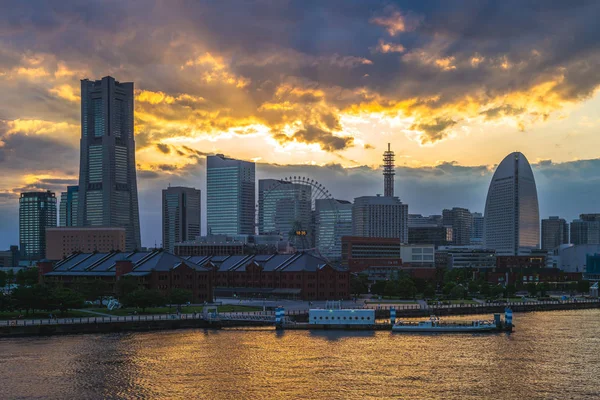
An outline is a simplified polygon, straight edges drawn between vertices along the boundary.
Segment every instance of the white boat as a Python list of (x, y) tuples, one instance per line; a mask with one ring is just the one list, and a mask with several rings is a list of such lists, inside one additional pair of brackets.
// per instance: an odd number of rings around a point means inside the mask
[(474, 321), (441, 321), (437, 316), (431, 316), (427, 321), (397, 321), (392, 327), (392, 332), (478, 332), (488, 332), (501, 330), (494, 321), (472, 320)]

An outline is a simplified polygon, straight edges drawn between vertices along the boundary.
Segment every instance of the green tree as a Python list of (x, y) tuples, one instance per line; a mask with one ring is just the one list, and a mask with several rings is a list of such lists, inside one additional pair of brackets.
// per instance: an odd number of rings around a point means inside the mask
[(168, 300), (170, 305), (173, 304), (179, 306), (186, 303), (191, 301), (193, 296), (192, 291), (184, 289), (176, 288), (172, 288), (169, 293)]
[(515, 285), (513, 284), (507, 284), (504, 290), (504, 297), (508, 298), (513, 297), (514, 297), (517, 290)]
[(398, 281), (394, 280), (388, 280), (385, 286), (384, 291), (384, 295), (388, 297), (390, 297), (397, 296), (399, 292), (399, 286)]
[(358, 296), (361, 294), (366, 294), (368, 291), (368, 276), (361, 274), (356, 275), (352, 275), (350, 279), (350, 291), (352, 295)]
[(496, 298), (497, 298), (503, 295), (504, 293), (504, 287), (501, 285), (493, 285), (490, 289), (490, 291), (491, 297)]
[(467, 295), (467, 290), (461, 285), (457, 285), (452, 288), (452, 289), (449, 294), (450, 299), (464, 299)]
[(32, 267), (19, 270), (16, 275), (16, 283), (19, 285), (24, 285), (31, 286), (37, 284), (39, 279), (38, 267)]
[(576, 282), (571, 282), (567, 285), (567, 289), (571, 295), (573, 295), (577, 293), (578, 289), (578, 283)]
[(24, 310), (27, 316), (30, 310), (34, 310), (39, 303), (37, 295), (33, 287), (28, 287), (22, 286), (14, 289), (11, 294), (11, 297), (14, 303), (15, 308), (19, 310)]
[(82, 307), (84, 302), (84, 298), (82, 294), (74, 290), (66, 288), (62, 288), (55, 288), (50, 292), (51, 297), (50, 304), (52, 304), (52, 309), (59, 309), (64, 315), (69, 309), (73, 309)]
[(379, 280), (371, 286), (371, 293), (378, 295), (383, 295), (385, 290), (386, 285), (388, 281), (383, 280)]
[(404, 299), (414, 299), (417, 293), (417, 288), (413, 280), (407, 277), (404, 277), (399, 280), (397, 285), (398, 289), (398, 296)]
[(589, 293), (590, 283), (589, 281), (585, 280), (581, 280), (577, 282), (577, 291), (580, 293)]
[(11, 268), (7, 273), (6, 277), (8, 286), (9, 285), (11, 285), (15, 283), (15, 274), (13, 270)]
[(547, 296), (547, 292), (549, 289), (549, 287), (547, 283), (543, 282), (539, 284), (538, 283), (538, 288), (541, 297), (545, 297)]
[(428, 284), (423, 292), (423, 296), (426, 298), (434, 298), (435, 296), (435, 290), (433, 286), (434, 285)]
[(134, 292), (139, 289), (139, 284), (136, 278), (131, 276), (123, 276), (117, 281), (116, 288), (116, 292), (119, 300), (123, 300), (130, 294)]
[(468, 292), (474, 294), (478, 292), (479, 292), (479, 285), (474, 281), (469, 281), (468, 286)]
[(416, 288), (418, 294), (419, 293), (423, 293), (426, 289), (428, 285), (428, 283), (425, 279), (419, 278), (412, 278), (412, 280)]
[(134, 307), (142, 309), (143, 313), (148, 307), (156, 307), (164, 305), (165, 301), (161, 293), (155, 290), (151, 290), (140, 288), (131, 292), (124, 297), (123, 304), (127, 307)]
[(7, 273), (4, 271), (0, 271), (0, 287), (5, 287), (7, 283)]
[(534, 297), (538, 293), (538, 289), (537, 284), (533, 282), (530, 282), (526, 284), (526, 289), (528, 292), (530, 296)]
[(482, 282), (479, 289), (479, 293), (483, 296), (488, 297), (491, 295), (491, 290), (490, 285), (486, 282)]
[(12, 305), (11, 296), (0, 291), (0, 311), (6, 311), (10, 310)]
[(442, 289), (442, 293), (446, 296), (449, 296), (451, 292), (456, 286), (456, 284), (452, 282), (447, 282)]

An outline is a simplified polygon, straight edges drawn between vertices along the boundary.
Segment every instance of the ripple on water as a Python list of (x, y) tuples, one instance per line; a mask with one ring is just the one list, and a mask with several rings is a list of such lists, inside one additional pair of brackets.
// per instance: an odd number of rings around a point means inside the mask
[(600, 344), (600, 310), (583, 310), (524, 314), (516, 315), (517, 330), (513, 334), (475, 335), (403, 335), (386, 332), (330, 332), (251, 330), (213, 331), (195, 330), (113, 335), (88, 335), (42, 338), (7, 339), (0, 341), (1, 398), (76, 398), (80, 399), (111, 398), (152, 398), (253, 399), (257, 398), (346, 399), (426, 398), (453, 399), (497, 398), (501, 399), (596, 398), (600, 392), (600, 356), (597, 349)]

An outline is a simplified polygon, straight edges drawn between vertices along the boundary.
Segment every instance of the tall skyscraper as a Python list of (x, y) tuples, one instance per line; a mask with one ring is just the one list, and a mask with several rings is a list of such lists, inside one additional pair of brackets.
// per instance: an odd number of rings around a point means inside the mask
[(579, 219), (572, 221), (570, 225), (570, 242), (575, 245), (592, 244), (600, 244), (600, 214), (581, 214)]
[(91, 81), (86, 79), (81, 81), (81, 126), (82, 132), (80, 148), (80, 170), (77, 226), (108, 227), (124, 227), (126, 231), (126, 250), (133, 250), (141, 247), (135, 155), (134, 126), (134, 86), (133, 82), (121, 83), (108, 76), (96, 81)]
[(394, 197), (394, 185), (395, 167), (394, 163), (395, 159), (395, 155), (393, 151), (391, 151), (390, 144), (388, 142), (388, 150), (384, 152), (383, 162), (384, 161), (383, 167), (384, 183), (384, 197)]
[(537, 192), (533, 171), (526, 157), (522, 153), (516, 152), (508, 155), (498, 166), (491, 181), (486, 201), (484, 227), (484, 246), (495, 250), (500, 255), (519, 255), (538, 247), (540, 235), (540, 225)]
[(471, 235), (472, 215), (470, 211), (464, 208), (455, 207), (451, 209), (444, 209), (442, 214), (443, 218), (442, 222), (443, 226), (452, 227), (453, 232), (452, 236), (453, 244), (460, 246), (469, 245), (471, 240)]
[(19, 240), (22, 259), (27, 260), (39, 260), (45, 258), (46, 242), (46, 233), (45, 231), (47, 227), (56, 227), (57, 223), (57, 203), (55, 193), (49, 191), (44, 192), (31, 192), (21, 193), (19, 204)]
[(77, 226), (78, 202), (78, 186), (68, 186), (66, 192), (61, 192), (61, 196), (59, 210), (59, 226), (64, 227)]
[(560, 218), (557, 216), (551, 216), (547, 219), (543, 219), (541, 224), (541, 249), (550, 251), (563, 244), (569, 244), (569, 225), (565, 219)]
[(396, 197), (374, 196), (364, 196), (355, 198), (352, 212), (353, 236), (366, 237), (393, 238), (399, 238), (402, 243), (408, 243), (408, 205), (403, 203)]
[(208, 233), (213, 235), (220, 234), (232, 235), (239, 234), (254, 234), (255, 214), (255, 163), (227, 158), (221, 154), (207, 157), (207, 223)]
[(476, 212), (472, 213), (471, 237), (471, 245), (480, 245), (483, 243), (484, 229), (484, 217), (481, 213)]
[[(277, 234), (282, 235), (284, 239), (288, 239), (292, 231), (303, 230), (307, 232), (308, 240), (312, 242), (314, 238), (312, 222), (312, 190), (311, 186), (282, 180), (268, 179), (261, 179), (259, 183), (258, 220), (258, 232), (262, 235)], [(293, 244), (297, 246), (296, 240), (292, 240)]]
[(162, 191), (162, 232), (163, 248), (173, 253), (175, 243), (191, 240), (193, 240), (200, 235), (201, 217), (201, 191), (197, 189), (185, 187), (170, 187)]
[(352, 203), (348, 201), (335, 199), (317, 199), (315, 202), (315, 244), (321, 255), (330, 259), (341, 259), (342, 253), (342, 245), (341, 238), (344, 236), (352, 236)]

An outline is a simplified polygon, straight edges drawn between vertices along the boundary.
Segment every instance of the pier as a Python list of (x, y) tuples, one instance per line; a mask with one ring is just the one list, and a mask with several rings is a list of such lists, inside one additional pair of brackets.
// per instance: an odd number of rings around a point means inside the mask
[[(280, 310), (270, 311), (216, 313), (143, 315), (117, 316), (95, 316), (76, 318), (38, 319), (24, 319), (0, 321), (0, 337), (103, 333), (146, 331), (180, 329), (221, 329), (241, 327), (273, 327), (277, 325), (289, 330), (310, 329), (346, 329), (344, 326), (333, 327), (307, 323), (309, 310)], [(416, 308), (412, 306), (384, 306), (374, 307), (376, 320), (390, 320), (390, 310), (395, 310), (396, 318), (416, 318), (427, 317), (431, 315), (442, 316), (504, 313), (505, 308), (509, 307), (516, 313), (600, 308), (600, 300), (596, 299), (570, 300), (476, 304), (430, 305), (426, 307)], [(378, 322), (370, 326), (353, 325), (346, 328), (354, 330), (391, 330), (391, 323)]]

